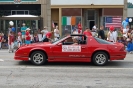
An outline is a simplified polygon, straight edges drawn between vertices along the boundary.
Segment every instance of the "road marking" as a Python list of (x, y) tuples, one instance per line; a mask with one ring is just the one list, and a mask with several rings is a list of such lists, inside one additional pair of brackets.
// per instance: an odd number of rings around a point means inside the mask
[(72, 66), (68, 67), (64, 67), (66, 66), (62, 67), (57, 66), (55, 67), (56, 66), (52, 67), (47, 67), (43, 66), (42, 68), (42, 66), (38, 67), (37, 65), (37, 67), (33, 66), (0, 66), (0, 69), (4, 69), (2, 68), (9, 69), (7, 68), (18, 69), (24, 68), (27, 69), (25, 68), (30, 69), (58, 69), (58, 70), (62, 69), (62, 70), (66, 69), (71, 70), (71, 69), (80, 70), (78, 69), (83, 70), (111, 70), (109, 69), (114, 70), (130, 70), (128, 69), (133, 70), (133, 68), (113, 68), (107, 67), (109, 68), (100, 67), (96, 68), (94, 67), (88, 68), (90, 67), (70, 67)]

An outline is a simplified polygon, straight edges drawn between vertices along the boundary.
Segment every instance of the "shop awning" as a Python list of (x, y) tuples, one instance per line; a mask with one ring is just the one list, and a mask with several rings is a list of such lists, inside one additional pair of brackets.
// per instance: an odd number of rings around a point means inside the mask
[(41, 18), (41, 17), (33, 15), (10, 15), (8, 16), (4, 16), (0, 17), (0, 20), (40, 20)]

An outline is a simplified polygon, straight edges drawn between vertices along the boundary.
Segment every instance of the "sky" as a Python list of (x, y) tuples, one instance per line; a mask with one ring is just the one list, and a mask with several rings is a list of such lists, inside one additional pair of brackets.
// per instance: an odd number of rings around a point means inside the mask
[(133, 0), (129, 0), (127, 1), (133, 3)]

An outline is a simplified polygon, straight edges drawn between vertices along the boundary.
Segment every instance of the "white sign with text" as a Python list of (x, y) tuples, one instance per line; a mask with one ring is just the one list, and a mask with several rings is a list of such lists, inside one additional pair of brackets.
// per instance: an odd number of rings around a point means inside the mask
[(62, 52), (81, 52), (81, 46), (77, 45), (62, 45)]

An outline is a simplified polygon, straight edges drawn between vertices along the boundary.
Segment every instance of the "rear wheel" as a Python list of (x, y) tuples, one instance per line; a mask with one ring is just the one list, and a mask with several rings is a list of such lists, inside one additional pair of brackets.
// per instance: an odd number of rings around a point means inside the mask
[(107, 54), (104, 52), (96, 52), (93, 56), (92, 60), (94, 64), (98, 66), (102, 66), (106, 64), (107, 64), (108, 60), (109, 59)]
[(31, 62), (36, 65), (41, 65), (45, 63), (46, 61), (46, 56), (43, 52), (39, 51), (36, 51), (32, 53), (30, 57), (31, 58)]

